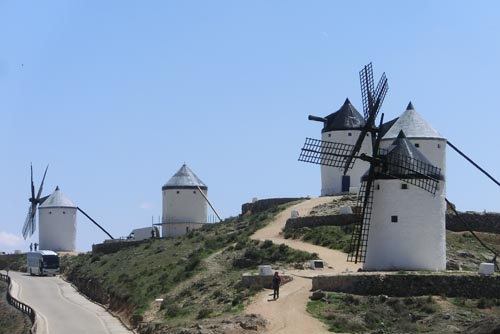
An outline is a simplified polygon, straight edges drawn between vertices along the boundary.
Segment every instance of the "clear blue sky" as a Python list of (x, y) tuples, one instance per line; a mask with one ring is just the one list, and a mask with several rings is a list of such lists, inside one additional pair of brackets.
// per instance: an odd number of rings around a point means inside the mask
[[(0, 146), (3, 158), (0, 176), (0, 251), (23, 249), (37, 240), (37, 233), (29, 241), (22, 241), (21, 229), (29, 204), (29, 163), (33, 162), (37, 187), (46, 164), (50, 164), (43, 195), (51, 193), (58, 184), (67, 196), (116, 236), (125, 236), (134, 228), (145, 226), (161, 214), (161, 187), (185, 162), (208, 185), (210, 199), (223, 217), (239, 215), (241, 204), (256, 198), (320, 195), (320, 167), (296, 161), (305, 136), (320, 138), (321, 124), (307, 120), (308, 114), (325, 116), (337, 110), (347, 97), (362, 111), (358, 71), (372, 60), (377, 81), (384, 70), (391, 86), (382, 109), (387, 120), (399, 116), (411, 99), (417, 111), (447, 138), (496, 176), (500, 177), (498, 149), (500, 54), (500, 3), (496, 1), (373, 1), (87, 1), (41, 1), (1, 0), (0, 11)], [(447, 171), (448, 198), (461, 210), (500, 211), (500, 189), (448, 148)], [(107, 237), (80, 214), (78, 218), (77, 249), (86, 250)]]

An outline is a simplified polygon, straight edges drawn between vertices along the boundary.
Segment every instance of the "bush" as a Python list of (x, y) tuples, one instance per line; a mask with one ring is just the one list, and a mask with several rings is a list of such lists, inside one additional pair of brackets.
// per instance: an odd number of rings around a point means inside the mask
[(202, 308), (198, 313), (196, 318), (199, 319), (203, 319), (208, 317), (212, 312), (213, 311), (209, 308)]
[(477, 308), (481, 309), (485, 309), (487, 308), (489, 309), (495, 306), (495, 300), (487, 298), (480, 298), (477, 303)]

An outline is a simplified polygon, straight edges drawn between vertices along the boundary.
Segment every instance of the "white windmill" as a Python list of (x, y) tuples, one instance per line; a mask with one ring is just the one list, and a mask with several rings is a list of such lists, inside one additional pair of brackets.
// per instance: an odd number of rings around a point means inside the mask
[[(298, 160), (343, 168), (346, 173), (357, 158), (369, 162), (369, 169), (363, 177), (357, 205), (361, 209), (357, 223), (354, 227), (348, 261), (365, 263), (364, 268), (368, 270), (445, 270), (445, 205), (443, 189), (439, 190), (439, 183), (443, 178), (440, 168), (432, 165), (424, 155), (400, 132), (398, 138), (385, 149), (380, 148), (383, 126), (375, 127), (375, 121), (388, 87), (386, 78), (384, 73), (375, 90), (373, 83), (373, 75), (371, 63), (360, 72), (364, 112), (366, 123), (354, 145), (321, 141), (307, 138)], [(367, 133), (371, 133), (372, 156), (360, 152)], [(383, 124), (383, 115), (379, 124)]]
[(55, 191), (42, 202), (39, 207), (39, 248), (44, 250), (63, 251), (76, 251), (77, 211), (77, 206), (62, 193), (57, 186)]
[[(309, 115), (309, 120), (319, 121), (323, 123), (322, 136), (323, 141), (340, 143), (353, 146), (356, 142), (362, 129), (366, 123), (364, 118), (356, 109), (347, 98), (339, 110), (323, 118), (315, 116)], [(349, 171), (345, 174), (340, 169), (326, 165), (321, 165), (321, 196), (327, 196), (344, 194), (349, 193), (355, 193), (359, 190), (361, 177), (369, 166), (368, 162), (357, 160)], [(371, 154), (372, 147), (368, 139), (362, 145), (360, 149), (361, 153)], [(367, 137), (370, 138), (371, 134), (367, 133)]]
[(388, 130), (383, 130), (380, 148), (386, 148), (390, 146), (394, 140), (398, 137), (400, 132), (403, 131), (406, 137), (429, 161), (433, 165), (442, 169), (442, 174), (446, 175), (446, 148), (447, 140), (434, 129), (431, 124), (422, 117), (415, 109), (411, 101), (401, 116), (387, 124)]
[(28, 211), (22, 230), (23, 237), (25, 239), (33, 235), (36, 229), (36, 213), (38, 207), (39, 219), (39, 250), (68, 251), (72, 252), (76, 250), (76, 239), (77, 223), (76, 210), (80, 211), (84, 215), (112, 239), (114, 238), (100, 225), (79, 207), (78, 207), (60, 191), (58, 186), (50, 196), (41, 197), (45, 178), (47, 173), (48, 167), (46, 167), (45, 172), (36, 196), (33, 178), (33, 168), (31, 165), (31, 197), (29, 198), (30, 204)]
[(207, 223), (207, 200), (208, 188), (203, 181), (195, 175), (187, 165), (183, 164), (181, 168), (176, 172), (162, 188), (162, 201), (163, 205), (162, 212), (162, 237), (173, 237), (185, 234), (190, 231), (201, 227)]

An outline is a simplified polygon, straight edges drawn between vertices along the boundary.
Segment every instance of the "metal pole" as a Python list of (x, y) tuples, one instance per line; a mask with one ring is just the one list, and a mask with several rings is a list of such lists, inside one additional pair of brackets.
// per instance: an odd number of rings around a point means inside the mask
[(219, 222), (222, 222), (222, 220), (218, 213), (210, 202), (206, 196), (203, 192), (201, 188), (197, 185), (197, 187), (199, 191), (204, 198), (207, 202), (213, 211), (217, 216), (219, 220)]
[(78, 207), (76, 208), (83, 214), (97, 226), (104, 232), (112, 239), (114, 239), (107, 231), (94, 220), (86, 213), (80, 208)]
[(483, 169), (467, 156), (462, 152), (455, 146), (449, 141), (447, 141), (447, 144), (450, 146), (458, 153), (468, 161), (474, 166), (478, 169), (495, 183), (499, 186), (500, 186), (500, 182), (499, 182), (492, 176)]

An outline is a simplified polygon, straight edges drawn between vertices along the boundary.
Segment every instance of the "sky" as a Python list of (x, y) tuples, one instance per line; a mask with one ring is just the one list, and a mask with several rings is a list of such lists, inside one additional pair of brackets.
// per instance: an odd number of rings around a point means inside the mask
[[(42, 195), (49, 195), (58, 185), (63, 193), (116, 237), (128, 235), (132, 229), (147, 226), (161, 215), (161, 187), (185, 163), (207, 184), (210, 201), (223, 218), (240, 214), (242, 204), (257, 198), (319, 196), (321, 183), (319, 166), (296, 161), (305, 137), (320, 138), (321, 124), (306, 120), (309, 114), (325, 116), (339, 109), (347, 96), (360, 112), (362, 108), (358, 71), (372, 61), (376, 81), (385, 71), (389, 81), (389, 90), (381, 110), (389, 120), (399, 116), (411, 100), (416, 110), (441, 134), (498, 179), (500, 175), (498, 148), (500, 53), (500, 3), (496, 1), (219, 1), (54, 1), (0, 0), (0, 148), (3, 156), (0, 177), (0, 251), (27, 250), (29, 243), (38, 241), (38, 233), (24, 241), (20, 232), (29, 206), (30, 188), (30, 166), (32, 162), (37, 189), (46, 165), (50, 164)], [(447, 154), (447, 197), (461, 210), (500, 212), (499, 188), (448, 147)], [(88, 251), (93, 243), (101, 242), (108, 237), (83, 216), (78, 215), (77, 250)]]

